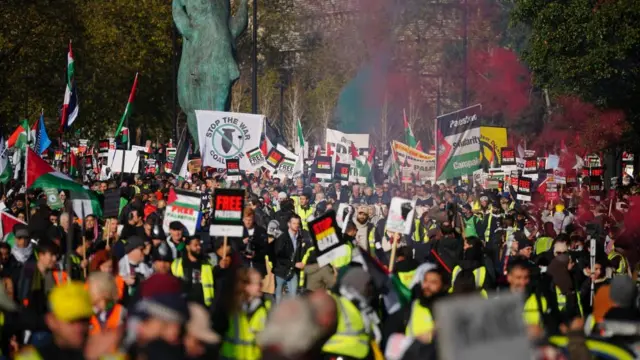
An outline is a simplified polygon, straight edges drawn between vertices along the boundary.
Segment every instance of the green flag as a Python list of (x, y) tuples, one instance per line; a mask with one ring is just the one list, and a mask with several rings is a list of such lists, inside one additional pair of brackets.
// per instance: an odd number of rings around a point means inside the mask
[[(117, 138), (120, 134), (123, 129), (126, 120), (130, 115), (132, 111), (132, 106), (135, 96), (138, 80), (138, 73), (136, 73), (134, 81), (126, 107), (116, 131), (114, 136)], [(126, 136), (123, 132), (122, 137), (122, 142), (124, 143), (129, 141), (127, 132)]]

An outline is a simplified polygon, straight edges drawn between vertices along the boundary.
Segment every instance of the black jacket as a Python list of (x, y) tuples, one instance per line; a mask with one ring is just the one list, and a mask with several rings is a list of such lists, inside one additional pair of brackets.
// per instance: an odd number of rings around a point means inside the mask
[[(268, 239), (266, 231), (264, 228), (256, 224), (254, 227), (254, 232), (251, 238), (251, 247), (254, 253), (251, 259), (249, 259), (245, 256), (243, 256), (243, 262), (245, 266), (252, 267), (261, 272), (264, 277), (267, 274), (266, 269), (265, 258), (268, 254), (270, 260), (274, 258), (273, 251), (273, 245), (268, 243)], [(249, 237), (248, 230), (244, 228), (243, 238)], [(245, 251), (247, 245), (243, 243), (241, 244), (245, 247), (241, 250)]]
[(278, 237), (274, 242), (274, 266), (273, 273), (280, 278), (289, 279), (298, 271), (295, 268), (295, 263), (301, 260), (305, 252), (306, 243), (303, 240), (303, 234), (301, 229), (299, 232), (296, 241), (297, 246), (294, 254), (294, 249), (292, 240), (287, 229), (280, 237)]

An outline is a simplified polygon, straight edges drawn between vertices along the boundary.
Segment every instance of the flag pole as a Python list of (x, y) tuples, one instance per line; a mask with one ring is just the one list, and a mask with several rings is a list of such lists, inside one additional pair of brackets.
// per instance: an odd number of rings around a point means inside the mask
[(26, 206), (25, 217), (28, 224), (29, 222), (30, 216), (29, 197), (28, 199), (27, 188), (28, 183), (27, 181), (28, 173), (27, 169), (28, 165), (28, 161), (30, 141), (30, 128), (26, 129), (27, 139), (27, 145), (25, 148), (25, 155), (23, 172), (24, 172), (25, 195), (25, 208)]

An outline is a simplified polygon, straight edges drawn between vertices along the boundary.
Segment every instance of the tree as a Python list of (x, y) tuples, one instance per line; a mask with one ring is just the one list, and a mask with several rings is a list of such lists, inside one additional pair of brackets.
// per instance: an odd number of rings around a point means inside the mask
[(600, 1), (595, 2), (575, 0), (517, 0), (512, 16), (513, 25), (526, 25), (532, 29), (532, 35), (527, 46), (523, 51), (523, 57), (534, 74), (533, 81), (539, 86), (548, 90), (552, 96), (565, 95), (574, 95), (601, 108), (618, 109), (623, 110), (637, 133), (640, 129), (640, 104), (637, 100), (640, 95), (640, 88), (637, 84), (640, 76), (640, 30), (636, 20), (640, 15), (640, 2), (632, 0)]

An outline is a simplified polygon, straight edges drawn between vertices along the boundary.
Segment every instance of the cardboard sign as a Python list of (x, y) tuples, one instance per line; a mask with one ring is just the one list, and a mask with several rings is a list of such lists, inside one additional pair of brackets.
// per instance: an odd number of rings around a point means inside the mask
[(244, 208), (245, 190), (239, 189), (216, 189), (214, 193), (214, 205), (209, 234), (212, 236), (242, 237), (244, 228), (242, 221), (243, 212)]
[(548, 201), (555, 201), (559, 199), (558, 187), (558, 183), (552, 182), (547, 181), (546, 185), (545, 200)]
[(318, 179), (322, 179), (331, 180), (333, 176), (332, 167), (332, 160), (330, 156), (316, 156), (313, 166), (312, 170), (315, 174)]
[(516, 165), (516, 157), (515, 150), (511, 147), (504, 147), (502, 148), (501, 149), (501, 165)]
[(386, 223), (386, 229), (389, 231), (405, 234), (405, 235), (410, 233), (412, 228), (416, 204), (415, 200), (409, 200), (397, 197), (393, 197), (389, 207), (389, 211)]
[(335, 172), (334, 177), (336, 180), (348, 182), (350, 173), (350, 165), (345, 163), (336, 163), (335, 168)]
[(531, 196), (533, 183), (532, 179), (525, 177), (521, 177), (518, 179), (517, 198), (518, 200), (525, 201), (531, 201)]
[(524, 174), (536, 174), (538, 169), (538, 162), (536, 158), (525, 158), (524, 161)]
[(227, 180), (230, 181), (240, 181), (241, 177), (240, 172), (240, 168), (239, 159), (228, 159), (226, 162), (227, 176)]
[(190, 235), (195, 235), (196, 227), (199, 216), (199, 212), (191, 207), (185, 207), (178, 205), (168, 205), (165, 210), (165, 214), (163, 220), (163, 228), (166, 233), (169, 233), (169, 226), (171, 222), (176, 221), (180, 222), (186, 229)]
[(120, 194), (120, 189), (118, 188), (116, 189), (111, 189), (107, 190), (104, 194), (104, 201), (103, 218), (116, 218), (119, 216)]
[(586, 176), (596, 177), (600, 177), (604, 176), (604, 169), (601, 167), (593, 167), (589, 169), (588, 170), (588, 175)]
[(99, 153), (98, 157), (106, 157), (108, 156), (108, 152), (110, 148), (110, 143), (109, 139), (102, 139), (104, 140), (99, 140), (99, 146), (98, 144)]
[(266, 159), (265, 159), (264, 155), (259, 147), (256, 148), (251, 150), (249, 150), (246, 154), (248, 159), (251, 166), (255, 169), (259, 168), (264, 165)]
[(538, 169), (543, 171), (546, 170), (547, 158), (545, 157), (538, 157)]
[(280, 164), (278, 168), (278, 173), (287, 177), (292, 178), (294, 174), (295, 171), (296, 159), (292, 159), (287, 157), (285, 157), (283, 161)]
[(584, 166), (588, 168), (591, 167), (601, 167), (602, 165), (601, 160), (599, 155), (595, 154), (588, 154), (584, 159)]
[(413, 183), (413, 175), (410, 168), (406, 167), (408, 168), (403, 168), (401, 172), (401, 183), (405, 184), (409, 184)]
[(472, 360), (479, 359), (506, 360), (522, 360), (531, 359), (530, 346), (523, 319), (522, 311), (524, 305), (522, 295), (506, 293), (490, 300), (484, 299), (480, 296), (468, 296), (451, 298), (446, 301), (436, 302), (434, 316), (438, 321), (438, 334), (437, 343), (440, 359)]
[(265, 163), (266, 164), (268, 168), (275, 171), (283, 160), (285, 158), (283, 153), (275, 148), (273, 148), (268, 152)]
[(44, 192), (46, 196), (47, 201), (47, 205), (53, 210), (57, 210), (63, 208), (64, 204), (60, 198), (58, 190), (54, 188), (43, 188)]
[(527, 157), (535, 157), (536, 155), (536, 151), (534, 150), (524, 150), (524, 156)]
[(577, 184), (577, 170), (573, 169), (572, 169), (566, 172), (566, 182), (569, 186), (573, 186)]
[(329, 211), (322, 216), (310, 222), (309, 223), (310, 234), (316, 250), (318, 254), (317, 258), (317, 262), (320, 267), (325, 266), (335, 259), (348, 254), (348, 248), (341, 235), (341, 230), (338, 225), (336, 219), (336, 215), (334, 211)]
[(553, 174), (554, 180), (557, 184), (564, 185), (566, 185), (567, 181), (566, 174), (563, 168), (558, 168), (556, 169), (555, 169)]

